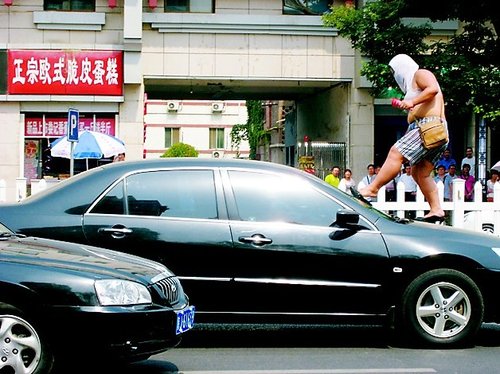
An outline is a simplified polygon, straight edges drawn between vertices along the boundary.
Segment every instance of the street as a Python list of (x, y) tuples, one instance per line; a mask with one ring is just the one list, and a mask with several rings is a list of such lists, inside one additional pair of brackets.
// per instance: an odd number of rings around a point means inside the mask
[(394, 345), (387, 331), (379, 327), (334, 327), (330, 326), (301, 328), (292, 326), (282, 329), (272, 327), (267, 329), (257, 327), (251, 331), (240, 331), (236, 329), (223, 329), (207, 330), (202, 326), (190, 332), (177, 348), (152, 357), (148, 360), (130, 365), (122, 370), (111, 369), (105, 373), (136, 374), (304, 374), (375, 373), (489, 373), (498, 372), (498, 356), (500, 352), (500, 325), (492, 324), (484, 324), (480, 331), (473, 347), (458, 349), (421, 349), (411, 348), (400, 344)]

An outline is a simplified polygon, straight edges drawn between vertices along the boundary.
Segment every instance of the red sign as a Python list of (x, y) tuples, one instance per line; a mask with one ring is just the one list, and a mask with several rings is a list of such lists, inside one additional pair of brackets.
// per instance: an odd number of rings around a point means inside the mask
[[(58, 137), (66, 135), (66, 130), (67, 118), (45, 118), (45, 123), (43, 122), (43, 118), (25, 118), (25, 137)], [(115, 118), (108, 118), (96, 119), (95, 125), (92, 118), (80, 117), (79, 124), (79, 131), (88, 130), (103, 133), (114, 136), (115, 134)]]
[(7, 59), (8, 85), (7, 90), (9, 94), (76, 95), (108, 95), (121, 96), (123, 91), (123, 53), (119, 51), (55, 51), (33, 50), (9, 50)]

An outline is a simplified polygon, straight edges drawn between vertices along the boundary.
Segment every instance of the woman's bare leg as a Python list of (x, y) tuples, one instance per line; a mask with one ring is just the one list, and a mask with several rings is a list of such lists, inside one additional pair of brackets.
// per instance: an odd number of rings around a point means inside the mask
[(430, 212), (423, 217), (436, 216), (443, 217), (445, 213), (440, 204), (437, 185), (431, 176), (431, 173), (434, 167), (434, 165), (429, 161), (424, 159), (420, 162), (412, 167), (412, 175), (416, 182), (419, 186), (422, 192), (430, 206)]
[(406, 161), (403, 156), (395, 146), (392, 146), (385, 161), (375, 179), (367, 186), (363, 188), (358, 191), (365, 197), (376, 197), (379, 189), (397, 176), (401, 169), (401, 165)]

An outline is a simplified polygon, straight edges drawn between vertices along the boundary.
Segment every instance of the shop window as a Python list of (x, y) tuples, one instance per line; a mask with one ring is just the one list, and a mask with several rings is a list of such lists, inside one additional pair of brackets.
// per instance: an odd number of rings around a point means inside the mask
[(44, 10), (49, 11), (84, 11), (95, 12), (95, 0), (44, 0)]
[(173, 12), (196, 13), (214, 13), (214, 0), (165, 0), (165, 12)]
[(170, 147), (174, 144), (179, 143), (180, 139), (180, 132), (179, 128), (165, 128), (165, 138), (164, 136), (165, 142), (165, 148), (169, 148)]
[[(60, 157), (56, 157), (51, 155), (50, 145), (60, 137), (65, 136), (67, 120), (67, 113), (37, 113), (31, 112), (25, 114), (25, 126), (24, 130), (25, 142), (25, 153), (24, 157), (25, 169), (25, 175), (28, 179), (28, 184), (31, 179), (52, 178), (63, 179), (70, 176), (70, 159)], [(104, 133), (111, 135), (115, 135), (115, 115), (108, 113), (90, 113), (80, 112), (79, 131), (88, 130)], [(113, 158), (102, 158), (100, 159), (74, 159), (74, 174), (111, 162)]]
[(212, 149), (223, 149), (224, 147), (224, 129), (222, 128), (212, 128), (210, 129), (209, 138), (209, 148)]
[(332, 0), (283, 0), (283, 14), (294, 15), (320, 15), (324, 13), (329, 11), (332, 4)]

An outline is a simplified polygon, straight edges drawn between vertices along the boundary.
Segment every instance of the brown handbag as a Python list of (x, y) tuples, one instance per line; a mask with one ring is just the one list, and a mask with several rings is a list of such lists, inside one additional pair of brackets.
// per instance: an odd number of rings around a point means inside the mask
[(424, 123), (419, 123), (419, 131), (423, 146), (425, 149), (430, 150), (438, 147), (448, 142), (448, 133), (446, 125), (443, 121), (441, 116)]

